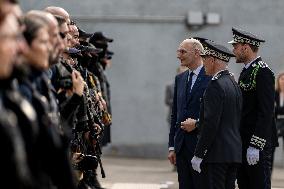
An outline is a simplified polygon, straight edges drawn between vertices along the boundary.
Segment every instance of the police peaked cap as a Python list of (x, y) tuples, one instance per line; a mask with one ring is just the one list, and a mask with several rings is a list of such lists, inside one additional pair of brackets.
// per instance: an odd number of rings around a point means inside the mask
[(259, 47), (261, 43), (265, 42), (265, 40), (261, 38), (256, 35), (246, 31), (240, 30), (242, 29), (232, 28), (233, 36), (233, 40), (227, 43), (233, 44), (237, 43), (241, 43), (250, 44), (254, 46)]
[(235, 56), (229, 49), (222, 45), (221, 45), (209, 40), (206, 40), (202, 43), (204, 43), (204, 50), (201, 54), (201, 56), (212, 56), (226, 62), (229, 62), (230, 58)]
[(204, 43), (206, 40), (214, 42), (214, 41), (211, 40), (207, 38), (201, 37), (191, 37), (194, 39), (198, 40), (202, 45), (204, 48), (206, 45), (206, 43)]
[(90, 37), (94, 34), (88, 33), (85, 31), (79, 28), (78, 27), (79, 37), (91, 38)]
[(209, 39), (201, 37), (193, 37), (191, 38), (198, 40), (202, 45), (204, 41)]

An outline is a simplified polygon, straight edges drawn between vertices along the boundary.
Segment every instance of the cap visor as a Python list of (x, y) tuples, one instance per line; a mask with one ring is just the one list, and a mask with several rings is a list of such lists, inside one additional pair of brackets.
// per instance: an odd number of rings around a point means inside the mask
[(231, 44), (236, 44), (237, 42), (233, 40), (232, 40), (227, 43)]
[(113, 42), (113, 39), (107, 38), (106, 37), (106, 41), (109, 42)]
[(94, 53), (95, 54), (100, 53), (104, 50), (103, 49), (97, 48), (93, 48), (91, 49), (87, 52)]

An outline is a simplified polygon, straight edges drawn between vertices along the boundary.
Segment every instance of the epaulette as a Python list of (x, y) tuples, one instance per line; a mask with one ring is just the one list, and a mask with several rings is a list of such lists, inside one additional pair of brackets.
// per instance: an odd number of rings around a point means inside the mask
[(270, 67), (269, 67), (267, 63), (261, 60), (261, 61), (256, 62), (251, 66), (253, 67), (257, 67), (255, 66), (259, 65), (259, 68), (268, 68), (274, 75), (274, 73)]
[(264, 68), (268, 67), (269, 69), (269, 67), (266, 62), (265, 62), (261, 60), (262, 61), (260, 61), (253, 63), (252, 67), (256, 67), (258, 64), (260, 68)]
[(213, 77), (212, 76), (212, 80), (216, 80), (219, 79), (222, 74), (220, 73), (222, 72), (219, 73)]
[[(222, 76), (220, 75), (224, 75), (222, 74), (223, 72), (224, 71), (220, 72), (215, 76), (211, 79), (213, 80), (216, 80), (220, 78)], [(229, 72), (229, 75), (233, 77), (234, 77), (234, 74), (231, 72)]]

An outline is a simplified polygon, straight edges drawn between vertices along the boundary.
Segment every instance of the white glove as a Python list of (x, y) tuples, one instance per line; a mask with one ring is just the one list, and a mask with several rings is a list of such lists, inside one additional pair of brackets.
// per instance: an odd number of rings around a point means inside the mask
[(201, 170), (200, 165), (203, 160), (204, 159), (202, 159), (198, 157), (194, 156), (191, 161), (192, 167), (194, 170), (200, 173), (201, 173)]
[(249, 147), (247, 150), (247, 156), (246, 154), (248, 164), (251, 165), (256, 165), (259, 160), (259, 149), (257, 149), (253, 147)]

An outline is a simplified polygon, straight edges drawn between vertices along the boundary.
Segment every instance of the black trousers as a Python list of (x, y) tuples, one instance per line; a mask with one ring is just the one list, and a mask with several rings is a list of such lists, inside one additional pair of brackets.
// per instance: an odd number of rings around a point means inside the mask
[(247, 148), (243, 148), (243, 162), (241, 166), (239, 167), (237, 175), (237, 180), (239, 188), (240, 189), (271, 189), (271, 181), (272, 161), (272, 153), (273, 155), (272, 149), (270, 146), (266, 146), (260, 153), (260, 158), (259, 162), (255, 165), (248, 165), (246, 158), (246, 152)]
[(200, 174), (198, 172), (194, 171), (191, 165), (191, 160), (193, 157), (193, 151), (188, 150), (185, 144), (184, 143), (181, 149), (176, 155), (176, 163), (178, 175), (179, 189), (199, 189), (200, 178)]
[(240, 165), (236, 163), (202, 163), (201, 170), (201, 182), (200, 189), (235, 189), (235, 183), (236, 179), (237, 167)]

